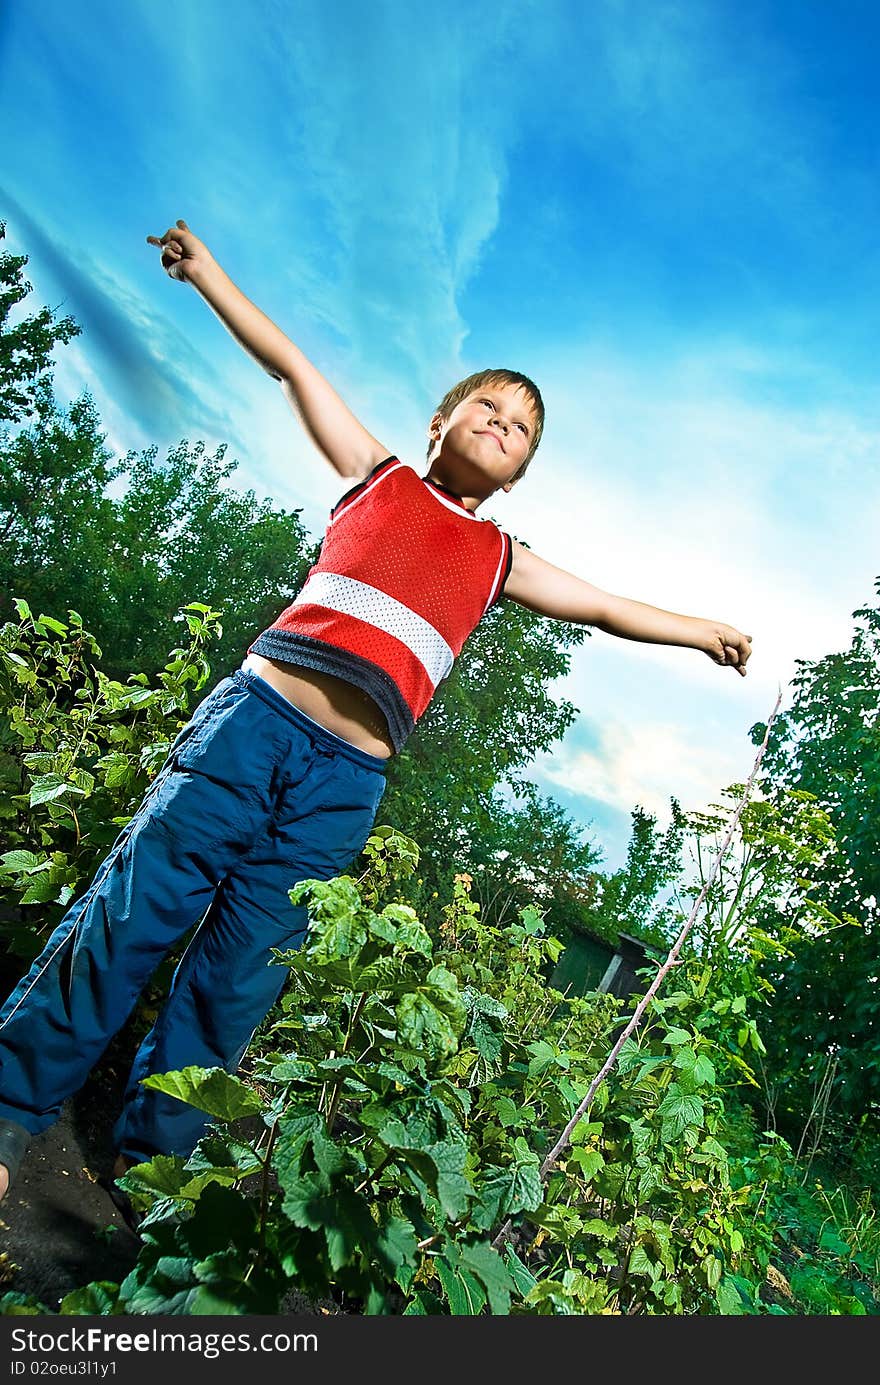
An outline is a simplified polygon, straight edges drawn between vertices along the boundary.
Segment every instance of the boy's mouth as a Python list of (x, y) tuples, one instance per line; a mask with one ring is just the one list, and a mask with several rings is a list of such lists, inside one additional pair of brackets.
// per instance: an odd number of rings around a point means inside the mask
[(495, 441), (503, 453), (505, 450), (501, 441), (497, 434), (489, 430), (477, 430), (478, 435), (486, 435), (491, 437)]

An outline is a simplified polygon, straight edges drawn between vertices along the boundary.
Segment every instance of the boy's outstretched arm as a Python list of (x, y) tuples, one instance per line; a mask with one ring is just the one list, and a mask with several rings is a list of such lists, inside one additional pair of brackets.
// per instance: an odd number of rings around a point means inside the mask
[(268, 374), (281, 383), (282, 391), (313, 442), (342, 477), (360, 479), (388, 455), (388, 450), (367, 431), (312, 363), (277, 326), (238, 289), (207, 248), (181, 219), (161, 237), (147, 236), (147, 242), (162, 248), (161, 262), (170, 277), (192, 285), (239, 344)]
[(674, 613), (606, 592), (543, 559), (515, 541), (511, 570), (504, 589), (504, 595), (545, 616), (591, 625), (619, 637), (646, 642), (678, 645), (703, 650), (716, 664), (733, 666), (744, 677), (751, 652), (751, 637), (722, 622)]

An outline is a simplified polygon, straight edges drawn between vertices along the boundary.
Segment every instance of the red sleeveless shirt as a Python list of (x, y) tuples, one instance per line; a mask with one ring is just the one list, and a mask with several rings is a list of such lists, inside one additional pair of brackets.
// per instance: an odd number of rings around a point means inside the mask
[(295, 601), (251, 645), (248, 652), (341, 677), (369, 694), (385, 714), (395, 751), (400, 749), (480, 619), (500, 596), (512, 564), (512, 540), (491, 521), (476, 518), (457, 497), (392, 456), (380, 463), (366, 479), (346, 493), (332, 510), (320, 553)]

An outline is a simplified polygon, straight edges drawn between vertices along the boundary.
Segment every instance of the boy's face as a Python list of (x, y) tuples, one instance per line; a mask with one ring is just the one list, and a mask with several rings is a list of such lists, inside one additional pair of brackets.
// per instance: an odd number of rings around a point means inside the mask
[(478, 493), (487, 496), (500, 488), (508, 492), (514, 483), (512, 479), (524, 463), (533, 439), (536, 425), (535, 412), (527, 393), (519, 386), (502, 384), (484, 386), (469, 395), (455, 407), (447, 420), (436, 414), (430, 424), (430, 436), (441, 443), (439, 452), (435, 449), (432, 471), (439, 463), (455, 484), (452, 488), (463, 494)]

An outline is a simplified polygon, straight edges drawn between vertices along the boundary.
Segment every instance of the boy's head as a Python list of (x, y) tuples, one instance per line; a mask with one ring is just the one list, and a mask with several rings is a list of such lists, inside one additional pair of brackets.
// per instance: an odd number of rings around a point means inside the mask
[[(544, 416), (544, 406), (540, 392), (534, 382), (526, 376), (514, 371), (498, 368), (477, 372), (460, 381), (447, 392), (436, 408), (432, 422), (439, 420), (447, 423), (458, 405), (483, 389), (502, 387), (522, 395), (525, 413), (528, 417), (530, 434), (527, 451), (521, 464), (509, 483), (512, 484), (524, 474), (539, 444), (543, 432)], [(437, 433), (432, 429), (426, 458), (431, 461), (437, 442)]]

